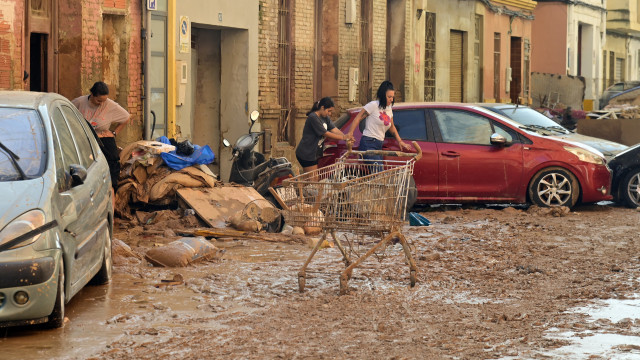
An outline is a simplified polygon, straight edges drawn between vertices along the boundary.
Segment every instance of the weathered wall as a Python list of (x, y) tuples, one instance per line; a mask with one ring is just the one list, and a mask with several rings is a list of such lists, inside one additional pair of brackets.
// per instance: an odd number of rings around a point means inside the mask
[[(505, 102), (511, 102), (510, 95), (510, 89), (507, 85), (506, 76), (506, 69), (510, 67), (515, 70), (511, 78), (516, 79), (515, 66), (511, 66), (511, 38), (517, 38), (521, 39), (519, 74), (520, 80), (520, 92), (519, 97), (523, 97), (525, 93), (524, 84), (524, 56), (525, 42), (530, 40), (532, 36), (532, 21), (524, 17), (530, 13), (517, 8), (509, 8), (513, 11), (517, 12), (523, 16), (512, 16), (487, 9), (484, 16), (484, 78), (483, 83), (484, 101)], [(499, 88), (499, 98), (495, 98), (494, 93), (494, 39), (495, 33), (500, 33), (500, 68), (498, 71), (500, 75)], [(528, 102), (525, 98), (522, 102)]]
[(547, 104), (546, 99), (549, 99), (551, 104), (555, 103), (558, 98), (560, 103), (569, 106), (576, 110), (583, 108), (584, 93), (585, 83), (584, 78), (575, 76), (550, 74), (534, 72), (531, 76), (532, 80), (532, 107), (540, 107)]
[(567, 64), (566, 57), (567, 51), (566, 47), (567, 31), (567, 4), (560, 2), (539, 2), (534, 11), (535, 20), (532, 25), (532, 61), (531, 68), (532, 72), (565, 75), (567, 70)]
[(473, 63), (472, 58), (474, 53), (473, 48), (473, 40), (475, 36), (475, 26), (476, 4), (472, 2), (459, 0), (451, 1), (428, 1), (427, 6), (428, 11), (436, 14), (436, 56), (435, 60), (436, 66), (436, 101), (450, 101), (450, 34), (451, 30), (463, 31), (465, 33), (463, 54), (464, 58), (463, 89), (465, 101), (479, 101), (478, 87), (480, 79), (477, 75), (478, 71), (469, 65)]
[(24, 1), (12, 1), (4, 0), (0, 2), (0, 89), (4, 90), (13, 89), (23, 89), (23, 75), (24, 67), (22, 38), (23, 34), (24, 18)]

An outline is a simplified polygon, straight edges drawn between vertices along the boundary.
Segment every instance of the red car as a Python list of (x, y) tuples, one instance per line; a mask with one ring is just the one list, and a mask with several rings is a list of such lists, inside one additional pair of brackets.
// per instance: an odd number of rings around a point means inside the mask
[[(404, 142), (417, 141), (424, 155), (415, 165), (414, 176), (417, 193), (417, 203), (428, 204), (451, 203), (531, 203), (541, 206), (564, 206), (571, 207), (580, 202), (588, 203), (612, 199), (610, 193), (611, 173), (602, 154), (587, 145), (545, 137), (521, 128), (519, 124), (503, 116), (474, 105), (454, 103), (400, 103), (393, 106), (394, 123)], [(324, 155), (319, 161), (320, 168), (333, 163), (346, 151), (345, 142), (328, 139), (325, 143)], [(345, 133), (361, 108), (348, 109), (334, 124)], [(382, 149), (389, 150), (399, 150), (395, 139), (388, 134)], [(360, 126), (354, 133), (355, 141), (353, 149), (357, 149), (365, 121), (361, 121)]]

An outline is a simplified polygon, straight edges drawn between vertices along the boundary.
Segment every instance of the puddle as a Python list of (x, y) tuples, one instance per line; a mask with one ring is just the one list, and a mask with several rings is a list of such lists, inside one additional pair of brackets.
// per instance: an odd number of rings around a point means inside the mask
[(618, 300), (612, 299), (604, 300), (595, 305), (575, 309), (570, 312), (588, 314), (587, 324), (598, 324), (602, 326), (596, 326), (596, 330), (586, 330), (581, 332), (563, 331), (556, 329), (551, 329), (547, 337), (555, 339), (568, 341), (572, 344), (542, 354), (553, 357), (585, 359), (594, 356), (605, 358), (626, 359), (640, 359), (640, 336), (626, 335), (627, 334), (638, 334), (640, 330), (640, 300), (637, 296), (633, 299)]

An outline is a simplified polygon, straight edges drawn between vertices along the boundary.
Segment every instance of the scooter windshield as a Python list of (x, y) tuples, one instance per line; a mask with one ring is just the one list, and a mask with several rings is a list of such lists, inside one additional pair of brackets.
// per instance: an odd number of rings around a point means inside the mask
[(236, 144), (236, 148), (241, 149), (249, 148), (253, 146), (253, 139), (251, 135), (246, 134), (242, 136), (237, 140)]

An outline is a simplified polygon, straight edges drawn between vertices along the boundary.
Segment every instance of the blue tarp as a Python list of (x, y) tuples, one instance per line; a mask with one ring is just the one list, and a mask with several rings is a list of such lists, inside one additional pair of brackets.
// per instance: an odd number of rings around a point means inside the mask
[[(194, 145), (194, 152), (190, 156), (178, 155), (175, 150), (170, 152), (165, 152), (160, 154), (161, 157), (170, 168), (176, 170), (180, 170), (186, 167), (197, 164), (208, 164), (214, 162), (215, 156), (211, 148), (207, 145), (204, 146)], [(157, 139), (157, 141), (167, 144), (171, 144), (169, 140), (165, 135)]]

